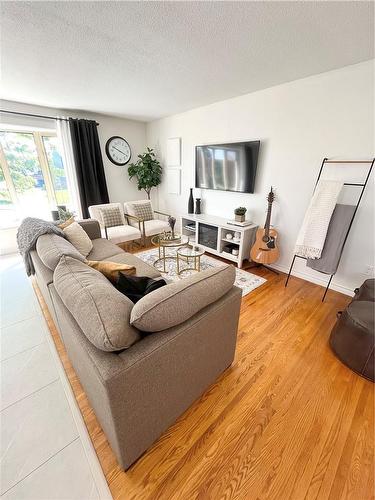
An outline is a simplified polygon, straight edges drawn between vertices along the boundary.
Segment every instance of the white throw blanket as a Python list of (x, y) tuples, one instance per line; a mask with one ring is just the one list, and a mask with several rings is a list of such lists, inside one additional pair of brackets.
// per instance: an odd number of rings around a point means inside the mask
[(324, 245), (329, 224), (341, 190), (343, 186), (343, 182), (330, 180), (320, 180), (315, 191), (305, 215), (297, 240), (295, 250), (295, 254), (304, 257), (314, 259), (320, 258)]

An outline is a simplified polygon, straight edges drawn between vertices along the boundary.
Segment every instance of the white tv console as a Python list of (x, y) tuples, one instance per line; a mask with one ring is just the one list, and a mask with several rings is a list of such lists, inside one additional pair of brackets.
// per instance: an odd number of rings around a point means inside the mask
[[(181, 233), (190, 237), (190, 243), (197, 244), (205, 249), (205, 251), (237, 263), (238, 268), (241, 268), (245, 259), (249, 259), (251, 246), (255, 240), (256, 231), (258, 227), (255, 223), (244, 227), (236, 226), (228, 224), (228, 219), (204, 214), (185, 214), (181, 216)], [(237, 256), (226, 252), (222, 249), (229, 244), (235, 245), (239, 251)], [(234, 236), (235, 232), (239, 233), (239, 240), (225, 239), (228, 232)]]

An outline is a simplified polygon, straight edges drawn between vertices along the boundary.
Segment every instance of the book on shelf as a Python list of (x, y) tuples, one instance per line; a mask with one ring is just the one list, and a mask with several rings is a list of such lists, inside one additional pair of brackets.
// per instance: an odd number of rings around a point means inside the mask
[(251, 221), (249, 221), (239, 222), (235, 220), (229, 220), (231, 221), (227, 221), (227, 224), (239, 227), (245, 227), (255, 224)]

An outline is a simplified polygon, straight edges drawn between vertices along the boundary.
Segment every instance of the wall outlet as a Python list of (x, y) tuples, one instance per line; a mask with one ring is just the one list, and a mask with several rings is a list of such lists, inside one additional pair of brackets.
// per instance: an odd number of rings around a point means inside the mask
[(365, 268), (365, 275), (367, 276), (374, 277), (375, 273), (375, 266), (371, 265), (367, 265)]

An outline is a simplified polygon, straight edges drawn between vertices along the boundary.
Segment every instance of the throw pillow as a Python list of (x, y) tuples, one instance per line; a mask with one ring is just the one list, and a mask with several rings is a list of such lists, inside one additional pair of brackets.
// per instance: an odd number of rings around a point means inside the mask
[(145, 221), (152, 220), (154, 219), (154, 216), (152, 208), (151, 203), (150, 201), (147, 201), (143, 203), (135, 203), (134, 202), (133, 207), (135, 214), (135, 216)]
[(66, 237), (71, 244), (85, 257), (90, 253), (93, 247), (92, 241), (84, 230), (76, 221), (71, 224), (62, 230)]
[(119, 207), (115, 206), (117, 207), (104, 207), (100, 209), (101, 214), (103, 223), (104, 226), (108, 228), (110, 227), (114, 227), (124, 225), (124, 223)]
[(94, 269), (100, 272), (108, 279), (112, 282), (116, 283), (119, 277), (120, 272), (127, 274), (134, 274), (136, 271), (135, 267), (133, 266), (121, 263), (117, 263), (109, 261), (94, 261), (88, 260), (87, 264)]
[(131, 324), (141, 331), (150, 332), (162, 331), (182, 323), (190, 318), (210, 304), (218, 300), (232, 288), (234, 283), (236, 274), (234, 266), (228, 265), (221, 267), (216, 267), (195, 274), (176, 282), (171, 283), (147, 295), (138, 301), (134, 306), (131, 313)]
[(120, 272), (118, 279), (115, 285), (118, 290), (125, 295), (134, 303), (135, 303), (143, 297), (149, 293), (167, 284), (165, 280), (163, 279), (156, 280), (148, 277), (133, 276)]

